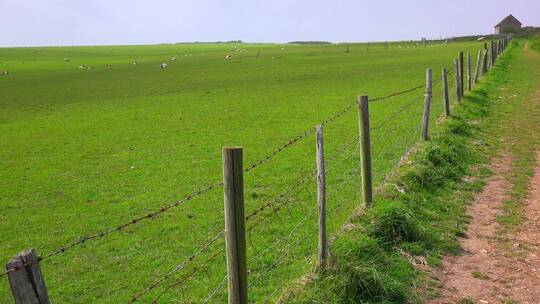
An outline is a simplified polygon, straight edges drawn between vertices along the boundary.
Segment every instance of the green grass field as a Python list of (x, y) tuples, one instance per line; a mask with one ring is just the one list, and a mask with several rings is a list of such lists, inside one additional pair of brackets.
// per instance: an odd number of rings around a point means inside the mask
[[(4, 262), (24, 248), (34, 247), (41, 256), (66, 243), (127, 221), (134, 217), (157, 209), (221, 179), (221, 146), (243, 145), (246, 165), (264, 157), (289, 139), (352, 104), (359, 93), (377, 97), (423, 84), (426, 67), (432, 67), (436, 78), (444, 64), (448, 69), (459, 51), (472, 52), (474, 62), (481, 43), (461, 42), (424, 47), (395, 43), (387, 50), (381, 45), (351, 45), (348, 53), (344, 45), (205, 44), (143, 46), (11, 48), (0, 49), (0, 71), (9, 70), (9, 75), (0, 76), (0, 255)], [(223, 195), (220, 187), (158, 217), (77, 247), (41, 263), (51, 299), (54, 303), (124, 303), (164, 273), (187, 258), (223, 227)], [(309, 181), (288, 197), (287, 207), (274, 212), (265, 209), (268, 219), (248, 233), (248, 268), (250, 272), (250, 300), (257, 303), (275, 300), (291, 281), (299, 278), (313, 266), (316, 248), (315, 180)], [(329, 230), (335, 232), (359, 204), (358, 154), (354, 148), (358, 132), (357, 113), (353, 109), (325, 127), (325, 146), (328, 160)], [(414, 100), (418, 100), (401, 115), (373, 133), (374, 175), (379, 182), (410, 144), (418, 139), (423, 102), (421, 90), (370, 105), (372, 126), (378, 126), (390, 115)], [(266, 204), (314, 169), (314, 136), (309, 136), (245, 175), (246, 214)], [(222, 252), (195, 275), (189, 275), (224, 246), (222, 240), (139, 301), (146, 303), (177, 281), (160, 299), (167, 303), (175, 299), (189, 303), (201, 303), (222, 280), (226, 267)], [(442, 110), (440, 82), (435, 85), (432, 113), (433, 123)], [(9, 302), (10, 295), (7, 280), (1, 277), (0, 302)], [(227, 297), (223, 285), (211, 301), (218, 303)], [(168, 69), (159, 69), (161, 62), (168, 62)], [(78, 69), (79, 65), (92, 66), (92, 70)], [(242, 54), (231, 47), (248, 50)]]

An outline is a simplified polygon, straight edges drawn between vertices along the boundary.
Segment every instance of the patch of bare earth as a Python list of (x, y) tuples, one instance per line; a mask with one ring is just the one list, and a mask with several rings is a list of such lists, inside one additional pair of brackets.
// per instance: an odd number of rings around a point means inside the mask
[(467, 299), (476, 303), (540, 303), (540, 235), (540, 153), (538, 153), (535, 174), (530, 186), (530, 193), (523, 207), (523, 223), (516, 235), (497, 236), (497, 230), (496, 217), (499, 212), (499, 207), (507, 197), (507, 193), (511, 185), (505, 177), (510, 167), (510, 158), (507, 154), (493, 162), (491, 166), (495, 173), (487, 182), (483, 191), (477, 195), (468, 211), (471, 218), (466, 237), (460, 240), (463, 250), (462, 255), (445, 258), (442, 266), (435, 275), (441, 282), (442, 286), (440, 297), (429, 302), (434, 304), (453, 303), (470, 303), (462, 300)]

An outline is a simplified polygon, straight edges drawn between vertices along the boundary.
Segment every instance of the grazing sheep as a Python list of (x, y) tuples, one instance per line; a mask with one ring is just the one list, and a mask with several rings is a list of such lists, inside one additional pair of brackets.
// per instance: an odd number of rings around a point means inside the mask
[(87, 69), (90, 70), (92, 69), (92, 66), (88, 66)]
[(136, 65), (134, 66), (138, 65), (138, 62), (137, 61), (133, 61), (133, 65)]
[(231, 59), (232, 57), (233, 56), (229, 54), (225, 56), (225, 59)]
[(175, 56), (171, 58), (171, 61), (176, 61), (177, 59), (177, 57)]
[(68, 58), (64, 58), (64, 60), (62, 61), (66, 62), (70, 62), (70, 59)]
[(8, 75), (9, 73), (9, 71), (5, 70), (7, 71), (3, 71), (1, 74), (0, 72), (0, 75)]
[(159, 67), (163, 69), (167, 68), (168, 64), (167, 66), (167, 63), (161, 63)]
[(86, 66), (85, 65), (81, 65), (80, 64), (79, 69), (85, 69)]

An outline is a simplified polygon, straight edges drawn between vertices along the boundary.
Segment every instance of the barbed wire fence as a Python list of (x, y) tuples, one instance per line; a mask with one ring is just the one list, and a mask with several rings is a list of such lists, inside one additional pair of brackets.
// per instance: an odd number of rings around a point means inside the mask
[[(447, 78), (438, 75), (424, 84), (376, 98), (365, 98), (366, 103), (377, 108), (376, 115), (369, 117), (368, 132), (371, 136), (367, 140), (352, 129), (343, 135), (340, 143), (329, 148), (325, 157), (322, 142), (323, 126), (331, 131), (334, 122), (358, 109), (360, 120), (359, 127), (362, 131), (362, 102), (351, 101), (341, 110), (321, 121), (319, 125), (306, 129), (240, 171), (228, 172), (233, 176), (250, 176), (245, 186), (254, 202), (246, 205), (247, 213), (244, 213), (244, 185), (241, 178), (214, 182), (172, 202), (113, 226), (80, 236), (39, 257), (34, 250), (25, 250), (10, 260), (0, 278), (7, 277), (16, 303), (32, 303), (36, 299), (48, 304), (48, 294), (40, 268), (40, 263), (102, 238), (107, 237), (161, 216), (178, 207), (205, 196), (217, 189), (223, 189), (225, 196), (225, 220), (227, 224), (227, 213), (234, 213), (234, 224), (242, 231), (229, 231), (217, 226), (208, 228), (208, 234), (196, 240), (180, 263), (173, 264), (151, 277), (141, 289), (133, 289), (127, 303), (168, 301), (180, 292), (183, 303), (200, 302), (207, 303), (222, 302), (233, 293), (238, 295), (241, 303), (247, 303), (247, 289), (260, 302), (274, 302), (291, 282), (300, 278), (314, 267), (321, 267), (321, 258), (315, 259), (315, 248), (319, 248), (318, 256), (323, 256), (328, 247), (326, 233), (334, 234), (353, 211), (366, 203), (361, 201), (359, 192), (363, 193), (362, 197), (371, 196), (364, 186), (368, 175), (370, 185), (382, 185), (387, 177), (420, 139), (421, 131), (441, 118), (449, 99), (460, 101), (466, 91), (464, 79), (470, 82), (468, 90), (486, 73), (510, 42), (511, 36), (491, 43), (490, 51), (484, 44), (484, 50), (479, 50), (476, 68), (469, 63), (464, 69), (463, 53), (447, 72)], [(303, 146), (304, 155), (296, 162), (287, 164), (286, 170), (292, 179), (275, 178), (276, 182), (264, 184), (266, 173), (258, 169), (276, 160), (280, 154)], [(186, 285), (204, 283), (209, 288), (200, 288), (196, 294), (186, 294)], [(325, 166), (313, 169), (315, 162), (309, 158), (314, 154)], [(273, 195), (257, 195), (260, 187), (273, 190)], [(239, 198), (228, 192), (230, 187), (243, 190)], [(234, 249), (226, 239), (240, 240)], [(231, 266), (241, 270), (231, 275)], [(317, 149), (309, 137), (317, 139)], [(421, 120), (427, 109), (428, 119)], [(225, 260), (228, 266), (230, 271), (225, 270)], [(369, 157), (369, 167), (364, 165)]]

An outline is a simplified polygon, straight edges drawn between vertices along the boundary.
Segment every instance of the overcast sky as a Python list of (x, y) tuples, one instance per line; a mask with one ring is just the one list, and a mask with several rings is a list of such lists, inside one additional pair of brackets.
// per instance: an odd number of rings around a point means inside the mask
[(510, 13), (527, 25), (540, 25), (540, 0), (326, 0), (104, 0), (0, 0), (0, 46), (65, 45), (137, 44), (195, 41), (241, 40), (251, 42), (285, 42), (295, 40), (360, 41), (381, 41), (487, 33), (491, 33), (495, 24)]

